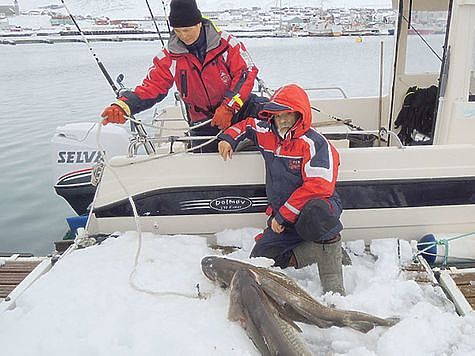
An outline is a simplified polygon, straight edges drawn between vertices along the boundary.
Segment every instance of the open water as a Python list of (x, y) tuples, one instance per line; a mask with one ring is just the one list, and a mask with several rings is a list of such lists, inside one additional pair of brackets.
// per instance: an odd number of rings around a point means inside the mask
[[(50, 140), (57, 126), (72, 122), (96, 121), (103, 108), (115, 99), (85, 44), (73, 44), (0, 46), (0, 246), (0, 251), (31, 252), (40, 255), (48, 254), (53, 248), (53, 241), (61, 239), (67, 230), (65, 217), (73, 215), (72, 211), (63, 199), (55, 195), (53, 188), (51, 148)], [(384, 42), (384, 73), (385, 93), (389, 88), (393, 46), (393, 37), (365, 37), (362, 43), (357, 43), (353, 37), (326, 38), (243, 39), (260, 71), (260, 76), (269, 86), (274, 88), (286, 83), (294, 82), (306, 87), (340, 86), (350, 96), (378, 96), (379, 80), (380, 42)], [(94, 49), (113, 77), (124, 72), (128, 86), (134, 86), (142, 80), (160, 46), (158, 42), (91, 43)], [(439, 72), (440, 62), (417, 37), (412, 36), (409, 47), (414, 60), (407, 62), (407, 71), (412, 72), (426, 71)], [(430, 36), (429, 41), (440, 55), (443, 36)], [(319, 92), (311, 95), (319, 97), (336, 95), (330, 92)], [(173, 102), (168, 97), (160, 106)], [(140, 117), (146, 121), (148, 116), (144, 113)]]

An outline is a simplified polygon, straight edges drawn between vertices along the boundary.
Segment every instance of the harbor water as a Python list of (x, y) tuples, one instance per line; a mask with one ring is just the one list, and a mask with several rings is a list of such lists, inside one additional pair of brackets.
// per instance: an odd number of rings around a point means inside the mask
[[(53, 248), (52, 242), (62, 239), (67, 229), (65, 218), (74, 214), (63, 199), (55, 195), (53, 188), (51, 145), (50, 140), (56, 127), (67, 123), (96, 121), (105, 106), (114, 101), (114, 95), (85, 45), (80, 43), (0, 46), (0, 113), (2, 138), (0, 142), (0, 252), (30, 252), (40, 255), (48, 254)], [(335, 86), (340, 87), (351, 97), (378, 95), (379, 81), (380, 46), (384, 43), (384, 92), (388, 93), (394, 38), (389, 36), (377, 37), (367, 37), (359, 44), (353, 37), (337, 38), (311, 38), (249, 39), (243, 40), (260, 70), (260, 76), (272, 88), (292, 82), (307, 88)], [(153, 57), (160, 49), (160, 42), (150, 42), (92, 43), (97, 54), (113, 77), (120, 73), (125, 73), (125, 82), (130, 86), (137, 85), (146, 74)], [(418, 37), (412, 36), (409, 47), (417, 60), (406, 64), (407, 72), (439, 72), (440, 63)], [(432, 35), (428, 40), (437, 52), (441, 52), (443, 35)], [(338, 96), (338, 92), (326, 91), (311, 92), (312, 97)], [(150, 120), (151, 110), (138, 116), (145, 121)], [(174, 104), (170, 94), (160, 105)]]

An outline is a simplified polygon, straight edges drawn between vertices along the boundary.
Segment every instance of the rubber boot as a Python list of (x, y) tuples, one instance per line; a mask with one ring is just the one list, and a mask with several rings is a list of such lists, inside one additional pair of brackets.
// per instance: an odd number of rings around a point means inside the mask
[[(317, 263), (317, 251), (321, 245), (321, 244), (306, 241), (299, 245), (293, 249), (293, 254), (296, 260), (296, 264), (295, 268), (298, 269)], [(343, 247), (341, 248), (342, 260), (342, 265), (352, 265), (351, 259)]]
[(312, 242), (306, 241), (295, 247), (292, 251), (296, 261), (296, 265), (295, 268), (298, 269), (311, 265), (317, 262), (317, 251), (318, 247), (316, 243)]
[(319, 274), (324, 294), (329, 291), (342, 294), (340, 295), (345, 295), (345, 291), (343, 282), (342, 263), (341, 240), (327, 244), (315, 244), (318, 246), (316, 256)]

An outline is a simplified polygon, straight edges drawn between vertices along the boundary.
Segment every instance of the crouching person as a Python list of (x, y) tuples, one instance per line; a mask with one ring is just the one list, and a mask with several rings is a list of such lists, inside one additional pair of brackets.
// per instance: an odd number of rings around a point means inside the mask
[(251, 257), (265, 257), (273, 259), (276, 266), (301, 268), (317, 262), (319, 274), (324, 292), (332, 291), (345, 295), (342, 272), (341, 231), (343, 227), (339, 219), (342, 211), (341, 203), (335, 189), (339, 165), (339, 155), (335, 148), (320, 134), (311, 127), (311, 109), (308, 97), (302, 88), (294, 84), (290, 84), (278, 89), (259, 113), (260, 119), (248, 118), (232, 126), (219, 136), (218, 150), (224, 160), (230, 158), (237, 145), (246, 138), (254, 141), (265, 161), (266, 173), (266, 193), (269, 201), (269, 205), (266, 212), (269, 216), (267, 229), (257, 236), (255, 245), (251, 253)]

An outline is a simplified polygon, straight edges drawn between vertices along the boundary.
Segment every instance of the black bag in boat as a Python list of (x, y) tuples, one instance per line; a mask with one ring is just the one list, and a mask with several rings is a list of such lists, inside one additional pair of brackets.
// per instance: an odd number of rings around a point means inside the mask
[(395, 127), (400, 129), (398, 135), (404, 145), (411, 145), (432, 144), (432, 134), (434, 123), (438, 86), (433, 86), (426, 88), (420, 88), (413, 86), (407, 90), (402, 107), (395, 121)]

